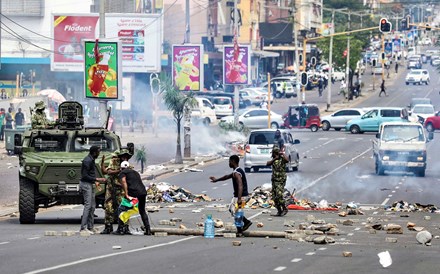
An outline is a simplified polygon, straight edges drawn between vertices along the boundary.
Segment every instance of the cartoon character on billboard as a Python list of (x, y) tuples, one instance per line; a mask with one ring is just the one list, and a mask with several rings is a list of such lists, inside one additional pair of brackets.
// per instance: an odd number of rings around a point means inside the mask
[(200, 86), (199, 81), (193, 81), (193, 78), (199, 77), (199, 69), (194, 64), (195, 57), (194, 54), (187, 54), (180, 58), (178, 57), (175, 63), (174, 62), (176, 72), (175, 83), (179, 90), (199, 90)]
[(95, 43), (94, 53), (95, 55), (95, 64), (91, 65), (88, 71), (89, 78), (87, 82), (88, 87), (94, 97), (98, 97), (101, 92), (105, 92), (107, 98), (117, 98), (117, 88), (114, 86), (109, 87), (105, 81), (106, 79), (110, 81), (114, 81), (117, 79), (117, 75), (115, 71), (109, 67), (109, 61), (111, 57), (109, 53), (107, 52), (100, 53), (98, 47), (98, 43)]
[[(240, 51), (240, 52), (236, 54), (234, 52), (234, 57), (230, 60), (226, 60), (226, 74), (227, 82), (230, 83), (246, 83), (247, 81), (247, 67), (246, 63), (243, 62), (244, 53)], [(237, 57), (235, 56), (238, 55)]]

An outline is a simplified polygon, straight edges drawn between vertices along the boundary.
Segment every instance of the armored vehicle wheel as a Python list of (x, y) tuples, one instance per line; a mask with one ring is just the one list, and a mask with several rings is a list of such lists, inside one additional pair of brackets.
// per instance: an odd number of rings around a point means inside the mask
[(19, 219), (21, 224), (31, 224), (35, 223), (36, 208), (35, 203), (35, 187), (34, 183), (30, 180), (20, 176), (19, 181), (20, 185), (19, 196), (19, 214), (20, 212)]

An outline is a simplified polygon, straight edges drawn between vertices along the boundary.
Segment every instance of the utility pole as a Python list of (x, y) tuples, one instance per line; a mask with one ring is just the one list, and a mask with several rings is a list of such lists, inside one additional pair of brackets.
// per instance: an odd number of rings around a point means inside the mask
[[(346, 59), (346, 77), (348, 92), (348, 98), (351, 98), (352, 94), (351, 95), (351, 90), (352, 82), (350, 78), (350, 66), (349, 68), (350, 60), (350, 33), (347, 37), (347, 52)], [(348, 31), (352, 30), (351, 29), (351, 11), (349, 11), (348, 14)]]
[[(237, 126), (238, 126), (239, 120), (238, 112), (239, 108), (239, 89), (237, 85), (234, 85), (234, 125)], [(238, 15), (237, 4), (237, 0), (234, 0), (234, 35), (236, 40), (237, 38), (237, 44), (238, 42), (238, 35), (239, 37), (238, 30)], [(267, 84), (270, 85), (270, 83)]]
[[(301, 93), (300, 90), (301, 89), (300, 84), (299, 62), (298, 57), (299, 57), (298, 46), (297, 34), (296, 27), (296, 10), (295, 3), (293, 0), (292, 13), (294, 17), (293, 18), (293, 31), (294, 35), (295, 51), (295, 58), (294, 60), (296, 69), (295, 74), (296, 72), (296, 84), (297, 98), (298, 104), (301, 104), (301, 96), (297, 93)], [(305, 101), (305, 98), (302, 99)], [(302, 57), (305, 58), (305, 56)]]
[[(185, 106), (184, 109), (184, 157), (187, 158), (191, 157), (191, 109), (189, 106)], [(190, 43), (190, 11), (189, 0), (186, 0), (185, 14), (186, 28), (184, 42), (186, 43)], [(204, 83), (200, 83), (201, 85)]]
[[(333, 67), (332, 59), (333, 51), (333, 36), (330, 37), (329, 54), (329, 79), (328, 84), (327, 99), (327, 103), (326, 110), (329, 111), (331, 104), (332, 81)], [(335, 10), (332, 10), (331, 25), (332, 23), (332, 33), (334, 33), (334, 22)]]
[[(100, 0), (100, 4), (99, 19), (100, 22), (99, 27), (99, 38), (105, 38), (105, 0)], [(107, 101), (105, 100), (100, 100), (99, 103), (99, 119), (102, 127), (105, 127), (106, 121), (108, 117), (106, 117), (107, 115)]]

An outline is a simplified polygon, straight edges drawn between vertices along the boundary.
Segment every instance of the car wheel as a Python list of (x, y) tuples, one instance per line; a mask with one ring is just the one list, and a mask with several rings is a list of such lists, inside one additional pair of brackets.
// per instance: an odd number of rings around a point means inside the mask
[(209, 118), (207, 118), (203, 119), (203, 122), (202, 122), (204, 126), (209, 126), (211, 121), (210, 120)]
[(353, 134), (358, 134), (360, 133), (360, 129), (358, 125), (352, 125), (350, 128), (350, 132)]
[(335, 131), (341, 131), (341, 128), (335, 128)]
[(430, 79), (426, 79), (428, 80), (424, 83), (427, 85), (429, 85)]
[(251, 168), (244, 168), (244, 169), (246, 173), (250, 173), (251, 172)]
[(278, 123), (274, 122), (272, 122), (271, 125), (271, 129), (278, 129), (279, 127)]
[(286, 98), (291, 98), (293, 96), (291, 95), (286, 95)]
[(292, 169), (292, 164), (291, 159), (289, 156), (289, 161), (286, 166), (286, 171), (287, 173), (291, 171)]
[(275, 98), (279, 99), (283, 97), (282, 96), (283, 94), (279, 92), (276, 92), (275, 97)]
[(409, 85), (408, 81), (407, 83), (406, 81), (406, 85)]
[(299, 153), (296, 158), (296, 159), (295, 163), (296, 161), (296, 166), (293, 166), (291, 167), (292, 171), (298, 171), (299, 167)]
[(246, 107), (253, 105), (252, 104), (250, 100), (246, 100), (245, 103)]
[(425, 177), (425, 173), (426, 169), (424, 168), (418, 168), (420, 169), (416, 169), (414, 172), (417, 177)]
[(259, 172), (259, 168), (258, 167), (254, 167), (253, 170), (255, 172)]
[(238, 126), (238, 130), (241, 131), (243, 131), (244, 127), (244, 124), (241, 122), (239, 122)]
[(328, 131), (330, 128), (330, 123), (327, 121), (323, 121), (322, 124), (322, 130), (324, 131)]
[(426, 130), (429, 132), (434, 132), (434, 130), (435, 130), (433, 125), (431, 122), (426, 125)]
[(311, 125), (310, 129), (311, 129), (312, 132), (317, 132), (319, 128), (317, 125)]

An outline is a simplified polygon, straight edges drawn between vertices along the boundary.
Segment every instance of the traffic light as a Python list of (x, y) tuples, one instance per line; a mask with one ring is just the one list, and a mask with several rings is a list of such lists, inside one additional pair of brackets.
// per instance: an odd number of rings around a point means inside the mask
[(317, 62), (316, 57), (312, 56), (314, 57), (311, 57), (311, 61), (310, 61), (312, 66), (315, 66), (316, 64), (316, 60)]
[(301, 75), (301, 84), (302, 86), (306, 86), (308, 83), (308, 76), (306, 72), (302, 72)]
[(430, 23), (429, 25), (428, 23), (425, 25), (426, 29), (425, 27), (426, 31), (431, 31)]
[(386, 18), (382, 18), (380, 21), (379, 28), (380, 31), (384, 33), (385, 32), (389, 32), (387, 33), (391, 32), (392, 26), (391, 28), (391, 24)]
[(372, 59), (372, 65), (374, 68), (377, 64), (377, 60), (376, 59)]
[(406, 22), (405, 21), (406, 26), (405, 24), (406, 30), (410, 30), (411, 26), (410, 27), (410, 22), (411, 16), (409, 15), (407, 15), (405, 20)]
[(382, 52), (381, 55), (381, 59), (384, 60), (385, 60), (385, 56), (386, 58), (385, 53), (386, 52)]

